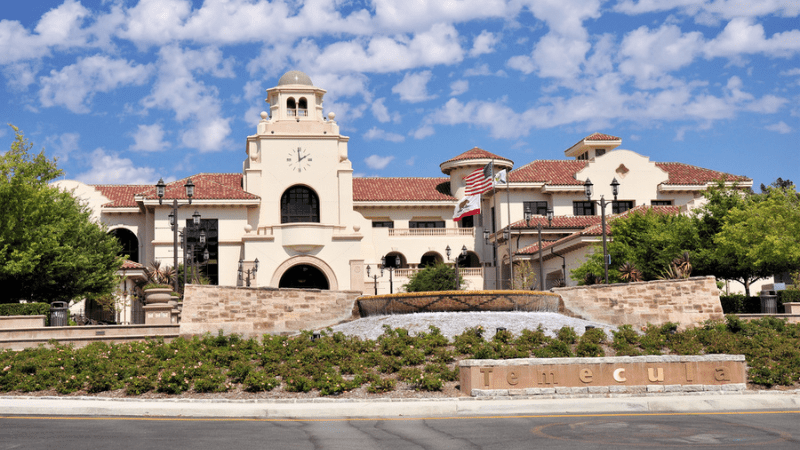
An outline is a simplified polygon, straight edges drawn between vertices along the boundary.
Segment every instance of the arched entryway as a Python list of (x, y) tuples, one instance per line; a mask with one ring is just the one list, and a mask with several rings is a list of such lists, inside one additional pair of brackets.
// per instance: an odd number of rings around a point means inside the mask
[(281, 277), (279, 284), (279, 288), (312, 289), (320, 289), (329, 290), (329, 283), (323, 272), (314, 266), (307, 264), (298, 264), (285, 271)]
[(118, 239), (122, 247), (120, 254), (120, 256), (127, 255), (127, 259), (139, 263), (139, 246), (138, 239), (132, 231), (124, 228), (117, 228), (107, 232)]
[(436, 252), (433, 251), (425, 253), (420, 260), (419, 267), (422, 268), (434, 265), (438, 263), (443, 262), (442, 256)]

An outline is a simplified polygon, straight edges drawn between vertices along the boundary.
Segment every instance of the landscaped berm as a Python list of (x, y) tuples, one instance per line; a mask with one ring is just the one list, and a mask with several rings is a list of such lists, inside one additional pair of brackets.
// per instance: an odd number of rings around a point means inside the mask
[(358, 306), (361, 317), (379, 315), (430, 312), (504, 311), (547, 312), (564, 312), (562, 303), (560, 304), (558, 295), (547, 292), (529, 291), (500, 290), (496, 291), (452, 291), (404, 293), (359, 297)]

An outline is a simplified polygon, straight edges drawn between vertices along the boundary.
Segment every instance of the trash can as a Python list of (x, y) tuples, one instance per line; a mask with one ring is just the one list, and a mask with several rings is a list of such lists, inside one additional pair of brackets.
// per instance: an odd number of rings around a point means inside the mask
[(61, 301), (56, 301), (51, 304), (50, 311), (50, 326), (69, 326), (69, 312), (68, 303)]
[(761, 301), (761, 314), (777, 314), (777, 296), (775, 291), (761, 291), (760, 299)]

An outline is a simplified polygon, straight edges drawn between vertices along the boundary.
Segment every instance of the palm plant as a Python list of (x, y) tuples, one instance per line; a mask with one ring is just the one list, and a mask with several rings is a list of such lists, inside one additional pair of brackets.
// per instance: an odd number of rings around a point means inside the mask
[(628, 282), (635, 282), (642, 281), (642, 274), (633, 264), (629, 262), (625, 262), (619, 267), (618, 271), (620, 272), (622, 279)]

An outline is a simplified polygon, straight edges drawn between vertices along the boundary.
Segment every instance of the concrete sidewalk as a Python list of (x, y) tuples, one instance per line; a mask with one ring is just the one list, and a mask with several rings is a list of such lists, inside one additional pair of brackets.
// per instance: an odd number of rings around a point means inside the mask
[(150, 417), (296, 419), (373, 418), (515, 415), (673, 412), (705, 412), (771, 410), (800, 410), (800, 390), (788, 391), (761, 391), (667, 394), (587, 396), (571, 396), (543, 398), (491, 397), (475, 398), (469, 397), (434, 399), (390, 399), (358, 400), (325, 398), (289, 400), (192, 400), (183, 399), (153, 400), (100, 398), (96, 397), (42, 397), (0, 396), (0, 413), (4, 415), (114, 416)]

